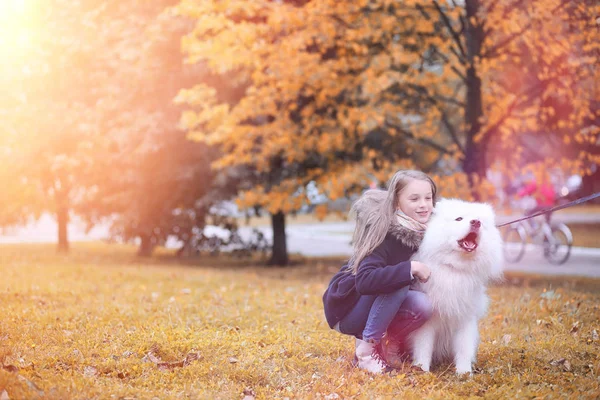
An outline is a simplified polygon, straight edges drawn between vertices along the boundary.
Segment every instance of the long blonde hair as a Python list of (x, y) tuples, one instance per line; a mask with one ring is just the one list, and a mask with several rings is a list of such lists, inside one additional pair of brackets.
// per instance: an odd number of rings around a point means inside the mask
[(352, 243), (353, 247), (353, 254), (348, 263), (349, 271), (356, 275), (360, 262), (378, 246), (385, 238), (394, 219), (400, 193), (408, 183), (414, 179), (426, 181), (431, 184), (433, 202), (435, 206), (437, 188), (432, 179), (422, 171), (414, 170), (401, 170), (396, 172), (389, 181), (387, 186), (388, 190), (374, 189), (366, 191), (352, 206), (350, 214), (355, 214), (356, 220)]

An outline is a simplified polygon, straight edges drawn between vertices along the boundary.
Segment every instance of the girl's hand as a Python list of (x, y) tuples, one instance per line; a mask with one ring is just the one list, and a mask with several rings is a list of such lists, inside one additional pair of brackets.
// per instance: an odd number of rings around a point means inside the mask
[(411, 272), (413, 276), (417, 278), (420, 282), (424, 283), (428, 281), (430, 277), (431, 273), (431, 272), (428, 266), (420, 262), (416, 261), (411, 261)]

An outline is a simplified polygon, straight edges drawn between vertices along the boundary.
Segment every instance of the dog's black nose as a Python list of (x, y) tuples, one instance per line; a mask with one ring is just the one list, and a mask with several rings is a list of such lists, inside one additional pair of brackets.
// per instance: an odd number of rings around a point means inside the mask
[(481, 222), (478, 220), (471, 220), (470, 223), (473, 227), (478, 228), (481, 226)]

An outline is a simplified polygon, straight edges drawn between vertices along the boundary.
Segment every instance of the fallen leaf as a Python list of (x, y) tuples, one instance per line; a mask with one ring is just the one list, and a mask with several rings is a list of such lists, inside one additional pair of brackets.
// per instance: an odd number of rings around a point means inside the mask
[(565, 360), (564, 364), (563, 362), (563, 367), (565, 370), (566, 371), (571, 371), (571, 365), (569, 361), (567, 360)]
[(7, 390), (3, 390), (0, 394), (0, 400), (10, 400), (10, 398), (7, 392), (5, 391)]
[(176, 368), (179, 367), (183, 367), (183, 361), (179, 362), (162, 362), (157, 364), (157, 366), (158, 370), (163, 371), (171, 371)]
[(555, 366), (564, 363), (565, 360), (566, 362), (566, 359), (562, 358), (557, 360), (552, 360), (550, 363), (550, 364)]
[(98, 369), (92, 366), (86, 366), (84, 369), (84, 376), (89, 377), (93, 377), (98, 375)]
[(576, 335), (579, 329), (580, 322), (578, 321), (576, 321), (573, 325), (570, 331), (571, 334)]
[(554, 366), (562, 366), (565, 371), (571, 371), (571, 365), (569, 361), (564, 358), (559, 358), (561, 359), (551, 361), (550, 364)]
[(193, 361), (199, 359), (199, 354), (190, 352), (182, 361), (168, 362), (161, 362), (157, 363), (157, 368), (161, 371), (171, 371), (176, 368), (184, 367), (188, 365)]
[(252, 388), (245, 388), (243, 392), (244, 398), (243, 396), (243, 400), (254, 400), (256, 395)]
[(128, 350), (126, 351), (122, 354), (122, 357), (126, 358), (134, 354), (135, 353), (129, 350)]
[(161, 358), (156, 355), (153, 351), (149, 351), (146, 355), (142, 360), (143, 361), (149, 361), (153, 363), (157, 364), (162, 362)]
[(10, 372), (18, 372), (19, 370), (19, 368), (13, 365), (3, 365), (2, 368), (7, 371)]

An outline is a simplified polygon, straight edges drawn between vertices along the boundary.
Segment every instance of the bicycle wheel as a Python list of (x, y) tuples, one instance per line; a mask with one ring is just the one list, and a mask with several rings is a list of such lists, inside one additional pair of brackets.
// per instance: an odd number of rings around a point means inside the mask
[(565, 224), (560, 223), (550, 225), (551, 237), (546, 233), (544, 236), (544, 257), (551, 263), (557, 265), (564, 264), (569, 258), (573, 240), (571, 231)]
[(506, 261), (513, 263), (520, 261), (524, 255), (525, 251), (526, 241), (526, 235), (524, 229), (519, 225), (515, 226), (510, 226), (505, 232), (503, 237), (504, 243), (504, 256)]

